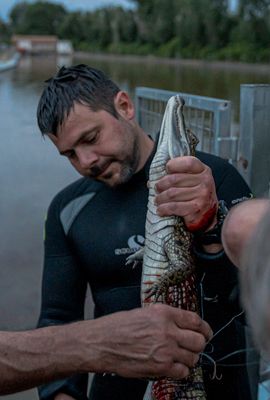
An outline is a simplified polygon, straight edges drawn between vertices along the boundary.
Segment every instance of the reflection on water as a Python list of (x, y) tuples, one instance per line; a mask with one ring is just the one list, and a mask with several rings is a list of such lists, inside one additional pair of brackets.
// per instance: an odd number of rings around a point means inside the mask
[(43, 221), (47, 207), (53, 195), (68, 183), (77, 178), (77, 175), (63, 158), (59, 157), (52, 145), (41, 137), (36, 124), (35, 115), (37, 102), (43, 86), (43, 81), (55, 73), (58, 66), (84, 62), (103, 70), (123, 88), (133, 94), (135, 86), (147, 86), (232, 100), (237, 114), (239, 98), (239, 84), (244, 83), (269, 83), (270, 77), (269, 73), (256, 73), (216, 69), (205, 66), (201, 67), (157, 64), (147, 61), (136, 63), (121, 61), (103, 61), (84, 59), (57, 59), (53, 57), (22, 58), (18, 68), (0, 74), (0, 100), (1, 132), (0, 181), (1, 185), (0, 208), (1, 223), (0, 240), (0, 328), (22, 329), (34, 326), (38, 315), (42, 264), (42, 239)]

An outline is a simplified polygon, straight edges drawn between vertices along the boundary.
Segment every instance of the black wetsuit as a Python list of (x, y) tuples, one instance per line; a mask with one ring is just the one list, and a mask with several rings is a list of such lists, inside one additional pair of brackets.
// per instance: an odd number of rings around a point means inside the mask
[[(39, 326), (60, 324), (83, 319), (87, 284), (90, 285), (95, 305), (95, 318), (118, 311), (140, 307), (141, 265), (134, 268), (125, 265), (126, 257), (143, 244), (148, 193), (147, 186), (150, 158), (142, 171), (135, 174), (129, 182), (113, 189), (84, 177), (67, 187), (56, 196), (49, 209), (46, 225), (45, 258), (42, 293), (42, 305)], [(239, 312), (236, 286), (237, 282), (237, 271), (224, 254), (215, 259), (198, 259), (198, 285), (203, 296), (203, 316), (210, 324), (214, 332), (220, 329), (235, 315)], [(248, 381), (245, 367), (217, 367), (218, 378), (222, 374), (221, 380), (211, 380), (210, 376), (213, 372), (213, 366), (207, 358), (201, 359), (205, 367), (205, 378), (208, 400), (250, 400)], [(212, 168), (219, 199), (224, 199), (230, 206), (250, 196), (250, 190), (236, 170), (228, 163), (217, 157), (198, 152), (197, 157)], [(118, 377), (95, 375), (90, 392), (90, 400), (142, 400), (147, 383), (142, 380), (126, 379)], [(241, 319), (237, 317), (227, 328), (217, 335), (208, 349), (209, 355), (216, 360), (234, 351), (245, 347), (244, 331)], [(41, 399), (53, 399), (56, 392), (64, 392), (78, 399), (87, 400), (87, 374), (75, 376), (43, 386), (39, 390)], [(244, 363), (245, 359), (243, 355), (224, 360), (222, 364)]]

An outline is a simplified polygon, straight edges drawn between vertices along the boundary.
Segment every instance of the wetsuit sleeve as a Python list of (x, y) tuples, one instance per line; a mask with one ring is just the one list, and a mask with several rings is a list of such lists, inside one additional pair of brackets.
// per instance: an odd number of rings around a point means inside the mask
[[(84, 307), (86, 291), (86, 280), (82, 271), (72, 251), (70, 244), (63, 230), (59, 215), (60, 211), (59, 201), (55, 200), (50, 207), (45, 227), (45, 251), (43, 275), (42, 286), (42, 292), (41, 311), (38, 323), (38, 327), (63, 324), (84, 319)], [(44, 385), (39, 388), (39, 395), (41, 400), (53, 400), (56, 394), (60, 392), (68, 394), (78, 400), (87, 400), (87, 384), (88, 378), (87, 374), (78, 374), (66, 379), (54, 382)]]

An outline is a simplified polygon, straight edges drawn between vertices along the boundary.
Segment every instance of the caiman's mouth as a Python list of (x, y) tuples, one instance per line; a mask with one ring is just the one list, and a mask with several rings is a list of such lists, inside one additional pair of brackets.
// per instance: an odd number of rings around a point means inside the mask
[(190, 154), (190, 147), (189, 138), (186, 131), (184, 117), (183, 112), (183, 108), (185, 103), (183, 98), (179, 94), (170, 98), (167, 104), (160, 132), (160, 136), (158, 145), (158, 149), (164, 148), (168, 154), (168, 158), (172, 159), (173, 158)]

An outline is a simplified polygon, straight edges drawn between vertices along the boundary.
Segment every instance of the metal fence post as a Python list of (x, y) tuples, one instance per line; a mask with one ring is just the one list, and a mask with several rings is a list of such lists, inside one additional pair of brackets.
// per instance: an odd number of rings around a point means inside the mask
[(256, 196), (268, 195), (270, 176), (270, 85), (264, 84), (242, 84), (240, 90), (240, 136), (239, 141), (238, 168), (251, 187)]

